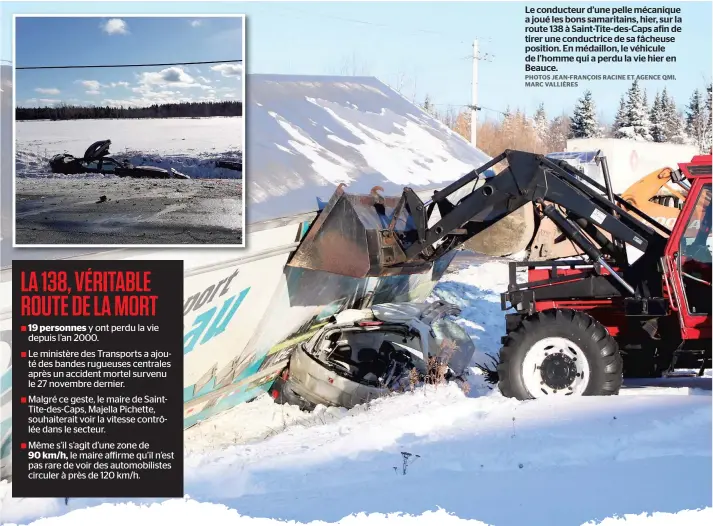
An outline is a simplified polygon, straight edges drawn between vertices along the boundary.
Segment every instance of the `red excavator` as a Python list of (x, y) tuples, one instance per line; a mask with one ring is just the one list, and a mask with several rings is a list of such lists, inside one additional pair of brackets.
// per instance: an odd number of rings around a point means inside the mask
[[(657, 376), (680, 367), (695, 367), (700, 375), (711, 362), (711, 155), (699, 156), (679, 165), (677, 177), (690, 187), (680, 214), (671, 230), (612, 192), (608, 180), (602, 185), (564, 161), (522, 151), (508, 150), (424, 200), (408, 187), (400, 197), (383, 197), (375, 191), (368, 195), (348, 195), (341, 186), (317, 218), (288, 265), (361, 278), (426, 272), (445, 255), (525, 205), (533, 206), (539, 216), (550, 220), (583, 254), (579, 259), (510, 263), (510, 283), (501, 300), (503, 310), (513, 310), (505, 316), (505, 333), (497, 370), (500, 391), (506, 396), (526, 399), (552, 395), (617, 395), (624, 376)], [(497, 175), (483, 180), (480, 175), (502, 162), (505, 166)]]

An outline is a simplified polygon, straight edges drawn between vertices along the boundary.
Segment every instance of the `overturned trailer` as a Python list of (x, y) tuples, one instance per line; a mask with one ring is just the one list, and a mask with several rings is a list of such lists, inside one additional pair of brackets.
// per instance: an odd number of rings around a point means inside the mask
[[(346, 184), (351, 194), (400, 195), (405, 185), (423, 198), (490, 159), (375, 78), (247, 75), (249, 116), (246, 138), (248, 155), (246, 248), (204, 249), (13, 249), (12, 244), (12, 171), (10, 67), (2, 66), (2, 271), (0, 275), (0, 339), (2, 347), (0, 357), (0, 459), (3, 478), (10, 478), (12, 429), (11, 423), (12, 361), (11, 267), (13, 259), (181, 259), (185, 261), (184, 336), (184, 423), (187, 427), (267, 391), (297, 344), (315, 334), (333, 314), (352, 308), (361, 309), (384, 302), (424, 301), (445, 271), (455, 253), (448, 253), (413, 274), (385, 273), (377, 276), (351, 277), (319, 270), (315, 260), (292, 261), (296, 250), (339, 185)], [(343, 262), (349, 260), (349, 241), (365, 234), (356, 230), (320, 257)]]

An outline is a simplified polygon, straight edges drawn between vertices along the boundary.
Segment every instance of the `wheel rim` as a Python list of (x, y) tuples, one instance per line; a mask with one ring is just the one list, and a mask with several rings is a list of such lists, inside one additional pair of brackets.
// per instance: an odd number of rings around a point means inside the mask
[(568, 339), (560, 337), (549, 337), (539, 341), (528, 350), (522, 363), (522, 375), (525, 386), (530, 395), (536, 398), (553, 395), (557, 396), (580, 395), (585, 391), (589, 383), (590, 369), (586, 357), (578, 345)]

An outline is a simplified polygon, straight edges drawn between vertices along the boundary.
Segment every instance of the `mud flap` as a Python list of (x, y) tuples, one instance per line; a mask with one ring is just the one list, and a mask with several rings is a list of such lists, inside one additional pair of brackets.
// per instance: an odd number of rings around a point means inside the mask
[(287, 266), (322, 271), (358, 278), (421, 273), (431, 270), (432, 264), (424, 261), (406, 262), (406, 257), (396, 238), (401, 232), (412, 229), (411, 217), (400, 203), (401, 197), (385, 197), (378, 194), (376, 186), (369, 195), (347, 194), (344, 190), (344, 185), (340, 185), (324, 209), (317, 217)]

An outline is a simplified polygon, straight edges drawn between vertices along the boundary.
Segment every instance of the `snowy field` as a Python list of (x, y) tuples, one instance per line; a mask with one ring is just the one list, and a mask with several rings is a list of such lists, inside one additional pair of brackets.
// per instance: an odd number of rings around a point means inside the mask
[[(468, 394), (454, 384), (398, 395), (349, 410), (319, 408), (312, 414), (273, 404), (267, 395), (190, 428), (185, 435), (185, 499), (130, 503), (114, 501), (45, 499), (11, 499), (11, 484), (0, 485), (3, 522), (41, 526), (213, 523), (251, 526), (350, 525), (593, 526), (666, 526), (710, 524), (713, 518), (711, 470), (711, 371), (705, 378), (628, 382), (619, 397), (563, 398), (521, 402), (500, 396), (473, 370)], [(480, 351), (476, 359), (497, 351), (503, 324), (498, 295), (507, 284), (507, 265), (497, 260), (462, 266), (442, 280), (433, 295), (462, 306), (462, 322)]]
[(16, 123), (16, 177), (21, 178), (54, 177), (72, 177), (86, 179), (86, 175), (69, 176), (52, 174), (48, 165), (49, 159), (56, 154), (68, 153), (80, 158), (91, 144), (99, 140), (111, 139), (110, 156), (120, 160), (126, 159), (135, 165), (147, 164), (164, 168), (173, 168), (193, 178), (236, 178), (241, 172), (215, 167), (216, 159), (241, 159), (243, 147), (243, 119), (239, 117), (214, 117), (210, 118), (136, 119), (115, 119), (52, 121), (22, 121)]
[[(16, 168), (15, 189), (16, 243), (20, 245), (127, 245), (142, 244), (165, 245), (241, 245), (243, 241), (243, 191), (242, 172), (216, 167), (216, 160), (242, 160), (243, 119), (238, 117), (213, 117), (209, 118), (76, 120), (72, 121), (24, 121), (16, 123)], [(65, 175), (51, 173), (48, 162), (55, 154), (68, 153), (81, 158), (92, 143), (105, 139), (112, 140), (109, 156), (119, 160), (128, 160), (136, 166), (145, 165), (175, 170), (189, 176), (192, 180), (122, 178), (113, 175), (91, 174)]]

